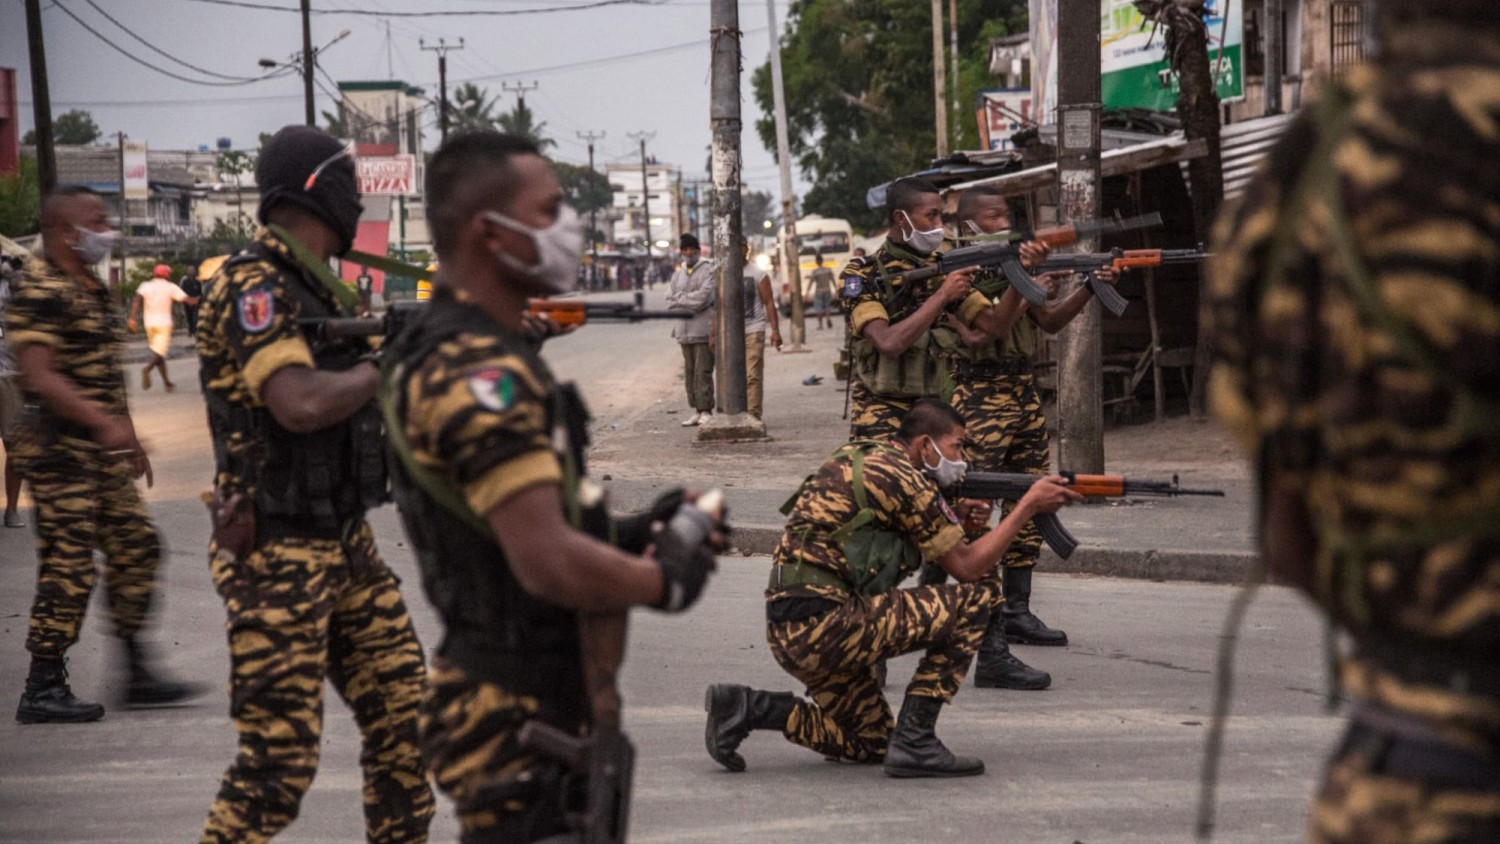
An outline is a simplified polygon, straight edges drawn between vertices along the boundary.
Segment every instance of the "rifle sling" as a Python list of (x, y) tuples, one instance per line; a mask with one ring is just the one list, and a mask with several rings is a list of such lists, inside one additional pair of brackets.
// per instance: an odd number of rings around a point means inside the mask
[(325, 260), (320, 258), (279, 225), (271, 224), (266, 228), (287, 246), (302, 266), (316, 278), (334, 298), (345, 312), (352, 312), (359, 307), (359, 296), (345, 283), (335, 276)]

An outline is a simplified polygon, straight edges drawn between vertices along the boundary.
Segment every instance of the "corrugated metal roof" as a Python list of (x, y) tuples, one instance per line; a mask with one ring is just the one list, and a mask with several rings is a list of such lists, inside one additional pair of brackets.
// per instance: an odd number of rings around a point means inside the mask
[(1259, 118), (1225, 125), (1221, 131), (1221, 146), (1224, 198), (1228, 200), (1240, 194), (1253, 177), (1259, 164), (1278, 140), (1296, 113)]

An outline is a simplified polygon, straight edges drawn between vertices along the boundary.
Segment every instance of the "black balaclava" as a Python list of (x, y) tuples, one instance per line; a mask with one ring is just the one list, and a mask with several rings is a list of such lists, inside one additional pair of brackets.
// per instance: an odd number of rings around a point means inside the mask
[(270, 209), (281, 204), (293, 204), (314, 213), (334, 230), (340, 242), (336, 255), (343, 255), (352, 248), (359, 219), (363, 209), (357, 187), (354, 160), (346, 156), (328, 163), (307, 185), (316, 170), (346, 149), (344, 144), (318, 128), (301, 125), (289, 125), (277, 132), (261, 151), (256, 169), (256, 178), (261, 197), (257, 218), (265, 225)]

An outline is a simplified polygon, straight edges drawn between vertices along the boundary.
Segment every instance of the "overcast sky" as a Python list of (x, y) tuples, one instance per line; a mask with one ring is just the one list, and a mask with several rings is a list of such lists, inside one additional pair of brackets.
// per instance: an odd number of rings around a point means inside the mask
[[(656, 132), (647, 149), (661, 161), (683, 166), (685, 177), (704, 177), (709, 137), (709, 0), (655, 0), (584, 10), (498, 16), (439, 16), (434, 12), (560, 9), (592, 0), (313, 0), (312, 35), (317, 48), (348, 28), (350, 35), (320, 54), (319, 63), (335, 81), (399, 79), (437, 93), (437, 58), (417, 43), (464, 39), (464, 48), (448, 53), (449, 90), (470, 79), (499, 95), (503, 83), (540, 83), (525, 98), (558, 146), (550, 153), (558, 159), (586, 164), (588, 151), (578, 131), (605, 132), (596, 146), (597, 165), (638, 160), (639, 148), (628, 132)], [(193, 66), (227, 76), (258, 77), (261, 57), (284, 61), (301, 48), (300, 17), (293, 12), (235, 6), (240, 0), (92, 0), (43, 0), (43, 21), (54, 117), (73, 108), (87, 109), (107, 135), (120, 130), (156, 149), (194, 149), (228, 136), (236, 148), (255, 148), (259, 133), (303, 121), (302, 89), (299, 75), (231, 87), (208, 87), (167, 77), (153, 67), (197, 80), (215, 79), (161, 56), (109, 20), (105, 13), (154, 46)], [(762, 146), (753, 124), (760, 115), (749, 84), (750, 73), (767, 59), (770, 41), (765, 1), (740, 3), (744, 56), (743, 98), (745, 183), (780, 198), (775, 157)], [(30, 79), (23, 0), (0, 0), (0, 64), (17, 68), (23, 133), (32, 127)], [(316, 13), (320, 8), (425, 13), (419, 18)], [(150, 67), (133, 62), (68, 16), (68, 11)], [(298, 0), (243, 0), (247, 4), (296, 10)], [(437, 143), (436, 110), (427, 113), (429, 146)], [(319, 89), (316, 108), (333, 111), (333, 98)], [(778, 25), (785, 26), (787, 0), (776, 0)], [(503, 111), (514, 105), (513, 92), (505, 96)], [(794, 170), (799, 192), (806, 187)]]

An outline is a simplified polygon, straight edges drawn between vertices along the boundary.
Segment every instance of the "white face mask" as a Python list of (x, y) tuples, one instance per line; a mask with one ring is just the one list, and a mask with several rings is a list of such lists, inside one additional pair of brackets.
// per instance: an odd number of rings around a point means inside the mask
[(584, 237), (583, 227), (576, 213), (570, 206), (561, 205), (556, 219), (550, 226), (541, 229), (533, 228), (494, 211), (486, 212), (486, 217), (503, 226), (531, 237), (537, 256), (537, 262), (529, 267), (506, 252), (497, 250), (496, 257), (508, 266), (528, 276), (553, 293), (568, 292), (576, 287)]
[(108, 230), (101, 232), (74, 225), (80, 236), (79, 241), (72, 246), (85, 264), (91, 266), (98, 263), (110, 254), (119, 235), (118, 231)]
[(924, 472), (936, 482), (939, 488), (946, 489), (959, 483), (966, 476), (968, 465), (966, 461), (956, 461), (948, 459), (943, 453), (935, 441), (929, 437), (929, 442), (938, 455), (938, 463), (934, 465), (927, 463), (924, 453), (923, 462)]
[(911, 229), (909, 234), (903, 231), (903, 241), (914, 250), (921, 253), (931, 253), (941, 246), (946, 232), (941, 226), (928, 230), (917, 230), (908, 213), (903, 210), (899, 212), (906, 220), (907, 224)]

